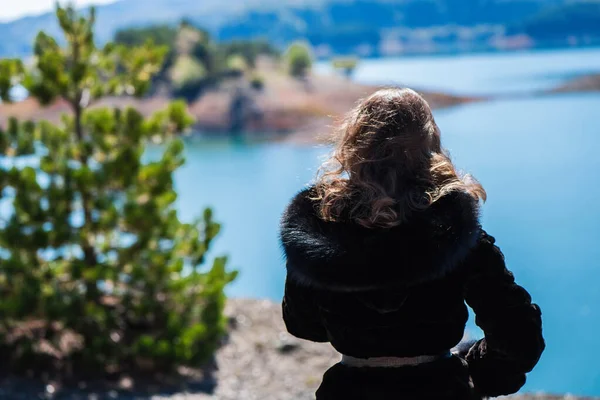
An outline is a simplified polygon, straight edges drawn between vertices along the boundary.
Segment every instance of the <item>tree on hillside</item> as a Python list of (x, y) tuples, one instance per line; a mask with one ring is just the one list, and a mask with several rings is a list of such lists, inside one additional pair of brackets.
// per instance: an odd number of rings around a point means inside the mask
[(6, 99), (10, 100), (10, 92), (13, 87), (19, 82), (23, 80), (24, 68), (22, 63), (20, 60), (10, 59), (6, 59), (4, 60), (0, 59), (0, 99)]
[(313, 57), (311, 48), (309, 44), (305, 42), (300, 42), (298, 41), (291, 44), (288, 48), (285, 54), (289, 74), (294, 77), (304, 77), (309, 73), (312, 66), (312, 61)]
[(149, 39), (156, 45), (167, 46), (171, 46), (174, 42), (177, 35), (177, 29), (167, 25), (159, 25), (140, 28), (128, 28), (117, 31), (115, 35), (114, 42), (130, 46), (143, 46)]
[(221, 43), (219, 46), (219, 52), (223, 53), (224, 56), (228, 58), (232, 56), (239, 56), (243, 58), (247, 66), (252, 69), (255, 68), (258, 57), (262, 55), (278, 58), (281, 53), (268, 42), (264, 40), (236, 40), (234, 41)]
[(335, 69), (342, 72), (345, 77), (349, 79), (351, 78), (358, 64), (358, 59), (354, 57), (347, 57), (343, 58), (337, 58), (332, 61), (332, 64)]
[(257, 58), (262, 55), (278, 57), (278, 51), (267, 42), (260, 40), (243, 40), (221, 43), (214, 41), (209, 32), (195, 26), (190, 21), (182, 21), (177, 29), (161, 25), (142, 28), (132, 28), (119, 31), (114, 38), (117, 43), (132, 45), (142, 45), (149, 41), (167, 46), (168, 50), (164, 66), (158, 75), (157, 80), (168, 85), (172, 95), (191, 101), (195, 100), (205, 88), (216, 85), (230, 78), (236, 78), (255, 68)]
[[(72, 8), (57, 7), (56, 14), (67, 45), (61, 48), (55, 39), (42, 32), (36, 37), (34, 66), (26, 72), (17, 60), (0, 60), (0, 96), (7, 102), (11, 87), (22, 83), (38, 101), (47, 105), (59, 100), (68, 104), (71, 110), (59, 124), (10, 121), (0, 132), (0, 187), (3, 203), (11, 205), (11, 211), (2, 215), (0, 227), (0, 350), (10, 361), (9, 370), (36, 369), (46, 372), (50, 366), (80, 372), (118, 372), (130, 369), (170, 369), (178, 365), (198, 365), (210, 359), (224, 332), (224, 288), (236, 275), (226, 271), (224, 257), (216, 258), (210, 266), (206, 266), (206, 253), (220, 228), (209, 209), (194, 223), (181, 223), (174, 206), (177, 195), (174, 189), (173, 174), (184, 162), (182, 141), (173, 136), (188, 127), (192, 122), (182, 102), (173, 103), (165, 110), (146, 118), (133, 108), (90, 107), (105, 95), (143, 95), (148, 89), (153, 76), (160, 70), (166, 49), (148, 43), (134, 47), (111, 44), (98, 49), (94, 43), (94, 10), (87, 16), (80, 15)], [(146, 140), (157, 135), (169, 140), (161, 157), (148, 162), (142, 160)]]

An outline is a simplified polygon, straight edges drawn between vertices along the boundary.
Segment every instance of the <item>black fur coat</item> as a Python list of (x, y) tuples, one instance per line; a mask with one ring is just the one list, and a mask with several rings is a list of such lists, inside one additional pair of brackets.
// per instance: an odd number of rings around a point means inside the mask
[[(455, 370), (454, 384), (462, 378), (465, 387), (471, 377), (477, 396), (497, 396), (516, 392), (525, 383), (525, 374), (535, 366), (545, 346), (542, 335), (541, 312), (524, 289), (516, 284), (512, 273), (506, 269), (503, 256), (493, 239), (480, 228), (477, 203), (469, 195), (457, 192), (449, 194), (424, 211), (413, 214), (406, 223), (392, 229), (368, 229), (351, 222), (325, 222), (319, 217), (309, 189), (298, 193), (282, 216), (281, 240), (287, 261), (287, 277), (282, 316), (290, 333), (304, 339), (320, 342), (330, 342), (340, 353), (361, 358), (388, 356), (404, 357), (439, 354), (457, 345), (463, 336), (468, 313), (465, 301), (476, 313), (476, 322), (485, 333), (485, 338), (474, 344), (465, 359), (447, 367)], [(389, 398), (440, 398), (470, 398), (436, 394), (425, 395), (423, 385), (454, 393), (435, 380), (434, 366), (412, 367), (376, 372), (372, 369), (348, 369), (338, 365), (326, 373), (318, 398), (386, 399), (372, 394), (377, 391), (392, 391)], [(452, 374), (442, 368), (437, 373), (440, 379), (448, 379)], [(398, 390), (402, 379), (415, 387)], [(426, 371), (420, 379), (413, 375), (422, 370)], [(345, 384), (335, 386), (336, 379)], [(383, 378), (390, 374), (389, 383)], [(370, 394), (360, 395), (362, 389)]]

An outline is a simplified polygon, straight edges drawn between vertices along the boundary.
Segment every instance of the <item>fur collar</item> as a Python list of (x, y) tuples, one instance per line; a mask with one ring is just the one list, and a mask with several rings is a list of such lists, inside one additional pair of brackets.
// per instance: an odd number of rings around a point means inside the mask
[(369, 290), (395, 286), (411, 286), (441, 278), (457, 267), (477, 241), (480, 231), (477, 202), (466, 193), (454, 192), (439, 200), (426, 210), (412, 215), (409, 221), (393, 229), (368, 229), (351, 222), (325, 222), (318, 217), (315, 202), (310, 199), (312, 187), (295, 196), (282, 217), (280, 238), (286, 257), (289, 278), (308, 286), (332, 290), (349, 291)]

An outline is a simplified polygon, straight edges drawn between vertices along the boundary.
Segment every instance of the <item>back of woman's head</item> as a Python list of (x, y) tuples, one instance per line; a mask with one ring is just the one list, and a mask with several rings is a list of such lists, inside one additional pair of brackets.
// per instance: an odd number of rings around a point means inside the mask
[(463, 191), (478, 199), (485, 200), (486, 194), (481, 185), (469, 176), (460, 177), (449, 157), (441, 147), (440, 133), (428, 104), (419, 94), (409, 89), (387, 89), (378, 91), (360, 103), (348, 113), (338, 132), (337, 143), (332, 156), (322, 167), (316, 185), (316, 198), (320, 203), (319, 210), (322, 218), (329, 221), (352, 220), (368, 228), (390, 228), (401, 224), (412, 212), (425, 209), (448, 193), (454, 191)]

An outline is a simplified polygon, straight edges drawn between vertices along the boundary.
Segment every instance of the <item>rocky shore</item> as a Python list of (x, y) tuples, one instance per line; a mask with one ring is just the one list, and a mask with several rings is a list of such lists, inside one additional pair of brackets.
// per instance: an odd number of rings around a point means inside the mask
[[(295, 338), (286, 332), (281, 316), (280, 305), (272, 301), (251, 299), (230, 299), (225, 310), (230, 322), (230, 335), (217, 353), (214, 368), (203, 372), (182, 371), (189, 377), (182, 382), (168, 386), (154, 382), (136, 382), (136, 390), (129, 389), (131, 382), (126, 378), (111, 389), (94, 390), (92, 385), (85, 385), (75, 389), (62, 389), (49, 383), (37, 384), (21, 380), (8, 380), (0, 383), (0, 399), (77, 399), (102, 400), (106, 399), (199, 400), (307, 400), (314, 399), (314, 393), (321, 381), (322, 375), (331, 365), (339, 361), (340, 357), (330, 345), (313, 343)], [(509, 398), (524, 400), (578, 400), (578, 398), (568, 395), (525, 394)], [(593, 400), (589, 398), (579, 398), (579, 400)]]
[[(206, 395), (196, 395), (182, 398), (198, 400), (202, 399), (235, 400), (307, 400), (314, 399), (314, 393), (321, 381), (322, 375), (331, 365), (339, 361), (339, 355), (330, 345), (313, 343), (295, 338), (286, 332), (281, 316), (280, 305), (266, 300), (230, 299), (226, 311), (233, 323), (230, 338), (217, 354), (219, 369), (216, 373), (217, 385), (212, 396)], [(511, 396), (511, 399), (529, 400), (554, 400), (563, 399), (575, 400), (578, 398), (569, 395), (555, 396), (543, 394)]]
[[(313, 343), (295, 338), (287, 333), (281, 318), (280, 305), (267, 300), (230, 299), (226, 311), (234, 323), (229, 341), (217, 354), (219, 369), (217, 376), (218, 385), (212, 397), (197, 397), (197, 399), (208, 399), (231, 400), (237, 399), (258, 400), (282, 400), (286, 399), (301, 400), (314, 399), (314, 392), (321, 382), (322, 374), (334, 363), (339, 362), (339, 356), (330, 345)], [(554, 396), (542, 394), (513, 396), (512, 399), (521, 399), (554, 400), (563, 399), (576, 400), (573, 396)]]

